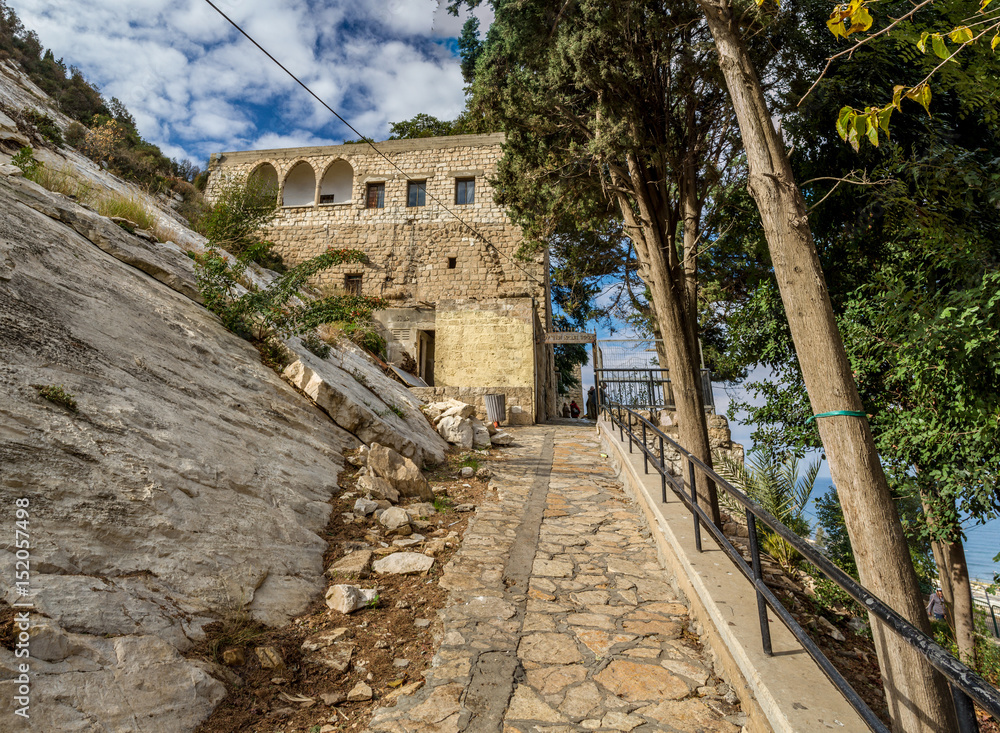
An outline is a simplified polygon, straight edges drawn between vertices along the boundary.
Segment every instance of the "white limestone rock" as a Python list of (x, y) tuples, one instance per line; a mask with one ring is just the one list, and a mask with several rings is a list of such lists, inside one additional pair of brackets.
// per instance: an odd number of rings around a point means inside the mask
[(465, 451), (473, 448), (474, 434), (471, 420), (455, 416), (447, 416), (440, 419), (437, 426), (438, 434), (447, 442), (458, 446)]
[(486, 426), (476, 418), (472, 418), (471, 422), (473, 430), (473, 447), (477, 449), (487, 448), (491, 447), (491, 434)]
[(404, 525), (408, 525), (410, 521), (410, 514), (402, 508), (398, 507), (392, 507), (378, 514), (379, 523), (387, 529), (391, 530), (395, 530)]
[(375, 561), (373, 569), (376, 574), (383, 575), (402, 575), (422, 573), (430, 569), (434, 563), (434, 558), (421, 553), (407, 552), (397, 552)]
[(353, 511), (356, 516), (363, 517), (367, 516), (375, 512), (378, 508), (378, 504), (374, 501), (364, 498), (357, 498), (353, 507)]
[(400, 496), (399, 492), (385, 479), (369, 474), (361, 478), (357, 484), (358, 489), (371, 498), (375, 500), (386, 500), (393, 504), (398, 503)]
[(507, 446), (512, 444), (514, 440), (514, 436), (506, 432), (500, 432), (493, 436), (492, 437), (492, 444), (498, 446)]
[(433, 501), (433, 493), (427, 480), (413, 461), (401, 455), (391, 448), (373, 442), (369, 455), (368, 461), (370, 470), (377, 476), (385, 479), (404, 497), (415, 497), (427, 501)]
[(325, 602), (328, 607), (343, 614), (350, 614), (375, 600), (378, 594), (377, 589), (364, 589), (355, 585), (343, 584), (331, 585), (326, 593)]

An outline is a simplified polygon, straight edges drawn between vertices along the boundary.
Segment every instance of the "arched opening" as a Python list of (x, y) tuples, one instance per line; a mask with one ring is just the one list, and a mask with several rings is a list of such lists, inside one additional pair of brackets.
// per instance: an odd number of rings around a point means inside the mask
[(346, 160), (336, 160), (327, 170), (321, 182), (320, 197), (320, 204), (349, 202), (352, 198), (353, 188), (353, 168)]
[(294, 166), (285, 178), (282, 205), (287, 206), (298, 206), (311, 205), (315, 203), (315, 174), (312, 166), (303, 161)]
[(274, 166), (269, 163), (262, 163), (253, 170), (248, 177), (248, 185), (254, 189), (259, 191), (261, 198), (273, 201), (277, 198), (278, 187), (278, 175)]

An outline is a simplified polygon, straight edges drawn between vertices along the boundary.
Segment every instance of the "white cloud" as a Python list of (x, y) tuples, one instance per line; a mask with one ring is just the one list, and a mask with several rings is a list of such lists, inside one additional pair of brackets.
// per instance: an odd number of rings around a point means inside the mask
[[(145, 0), (140, 3), (117, 0), (9, 0), (27, 28), (37, 31), (44, 46), (80, 69), (108, 97), (119, 97), (134, 116), (142, 134), (170, 154), (201, 161), (213, 152), (278, 141), (311, 141), (315, 145), (354, 136), (202, 0)], [(388, 124), (424, 112), (443, 118), (455, 117), (465, 105), (458, 60), (439, 40), (460, 33), (465, 16), (455, 19), (437, 0), (389, 0), (377, 4), (334, 0), (321, 3), (311, 0), (218, 0), (217, 5), (299, 78), (366, 135), (380, 138), (388, 135)], [(482, 32), (492, 19), (488, 8), (479, 8)]]

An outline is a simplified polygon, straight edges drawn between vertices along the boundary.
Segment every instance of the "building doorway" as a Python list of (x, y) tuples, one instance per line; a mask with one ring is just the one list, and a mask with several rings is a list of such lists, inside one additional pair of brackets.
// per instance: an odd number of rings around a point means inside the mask
[(417, 332), (418, 340), (418, 358), (419, 376), (430, 386), (434, 386), (434, 346), (435, 332), (432, 330), (420, 330)]

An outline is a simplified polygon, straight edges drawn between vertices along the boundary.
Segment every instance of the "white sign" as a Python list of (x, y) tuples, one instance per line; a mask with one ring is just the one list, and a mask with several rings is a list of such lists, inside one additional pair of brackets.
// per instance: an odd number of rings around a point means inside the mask
[(546, 332), (544, 343), (549, 344), (577, 344), (596, 343), (596, 334), (581, 332)]

